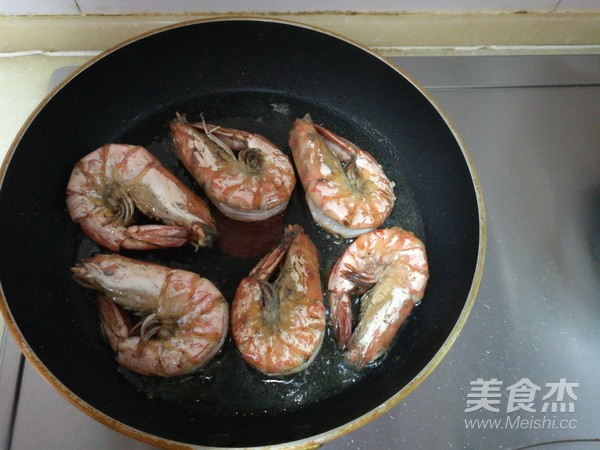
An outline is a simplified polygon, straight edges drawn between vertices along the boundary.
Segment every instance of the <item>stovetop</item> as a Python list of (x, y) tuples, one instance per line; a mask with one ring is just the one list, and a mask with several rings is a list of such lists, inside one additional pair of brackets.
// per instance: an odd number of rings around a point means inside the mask
[[(600, 351), (600, 55), (563, 56), (413, 57), (389, 58), (429, 91), (432, 98), (448, 114), (470, 153), (480, 178), (487, 217), (487, 250), (483, 277), (475, 305), (462, 332), (438, 368), (407, 398), (385, 414), (365, 426), (324, 445), (323, 449), (474, 448), (600, 448), (598, 425)], [(0, 445), (8, 449), (51, 448), (146, 449), (153, 448), (125, 437), (85, 416), (53, 390), (21, 356), (11, 336), (7, 336), (0, 360)]]

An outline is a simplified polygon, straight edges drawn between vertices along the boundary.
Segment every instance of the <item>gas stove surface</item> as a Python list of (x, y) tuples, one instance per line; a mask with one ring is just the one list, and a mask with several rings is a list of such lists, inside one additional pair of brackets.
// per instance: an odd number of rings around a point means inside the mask
[[(600, 55), (570, 56), (466, 57), (389, 58), (428, 91), (436, 103), (448, 114), (471, 156), (481, 183), (487, 216), (487, 246), (484, 272), (475, 305), (461, 334), (437, 369), (405, 400), (371, 423), (324, 445), (323, 449), (474, 448), (526, 448), (549, 446), (553, 448), (600, 448), (597, 414), (600, 396), (597, 380), (600, 362)], [(53, 390), (22, 357), (11, 337), (6, 335), (0, 358), (0, 443), (5, 448), (79, 448), (144, 449), (153, 447), (129, 439), (85, 416)]]

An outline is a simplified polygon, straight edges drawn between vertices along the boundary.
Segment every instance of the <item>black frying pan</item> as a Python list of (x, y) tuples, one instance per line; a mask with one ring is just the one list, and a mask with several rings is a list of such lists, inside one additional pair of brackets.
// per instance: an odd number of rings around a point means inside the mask
[[(325, 442), (378, 416), (407, 396), (433, 369), (448, 350), (466, 320), (481, 276), (484, 248), (484, 213), (474, 170), (449, 123), (426, 95), (396, 68), (364, 48), (321, 30), (271, 20), (225, 19), (178, 25), (137, 38), (96, 58), (55, 90), (29, 119), (4, 161), (0, 205), (2, 309), (9, 327), (28, 359), (62, 394), (90, 416), (130, 436), (161, 446), (180, 444), (238, 447), (291, 443), (298, 445)], [(145, 145), (190, 186), (198, 189), (171, 152), (168, 124), (178, 110), (194, 120), (203, 113), (208, 121), (264, 134), (288, 153), (287, 136), (293, 120), (309, 112), (314, 120), (372, 152), (396, 183), (397, 204), (386, 225), (399, 225), (414, 231), (427, 245), (431, 274), (425, 297), (401, 329), (394, 345), (382, 361), (357, 374), (344, 365), (329, 333), (320, 356), (306, 372), (281, 380), (267, 379), (244, 364), (230, 340), (210, 367), (194, 376), (165, 380), (146, 379), (118, 368), (100, 332), (92, 294), (72, 281), (70, 269), (78, 259), (102, 250), (88, 240), (70, 219), (65, 207), (65, 187), (75, 161), (108, 141)], [(260, 226), (245, 228), (221, 220), (221, 238), (213, 249), (179, 249), (127, 255), (200, 272), (215, 283), (230, 300), (237, 285), (269, 245)], [(289, 209), (265, 228), (276, 237), (285, 223), (301, 223), (319, 248), (324, 287), (329, 269), (347, 242), (329, 236), (311, 221), (299, 182)]]

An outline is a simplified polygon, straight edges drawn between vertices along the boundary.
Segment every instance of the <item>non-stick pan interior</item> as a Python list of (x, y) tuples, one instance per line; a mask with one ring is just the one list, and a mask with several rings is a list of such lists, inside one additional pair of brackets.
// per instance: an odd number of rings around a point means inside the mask
[[(142, 432), (168, 440), (200, 445), (251, 446), (281, 443), (307, 438), (350, 423), (392, 398), (426, 368), (450, 336), (469, 298), (479, 258), (479, 208), (472, 174), (457, 139), (440, 113), (412, 83), (381, 59), (355, 45), (325, 33), (285, 23), (257, 20), (222, 20), (178, 26), (129, 43), (100, 58), (68, 82), (43, 105), (16, 145), (0, 191), (0, 229), (4, 257), (0, 259), (0, 271), (6, 312), (11, 314), (21, 345), (31, 349), (35, 364), (90, 406), (87, 412), (103, 420), (95, 411)], [(169, 380), (143, 378), (119, 368), (101, 334), (92, 294), (71, 280), (70, 269), (78, 259), (100, 251), (67, 216), (64, 190), (75, 161), (108, 141), (144, 145), (188, 185), (200, 191), (171, 152), (168, 123), (178, 111), (195, 120), (202, 114), (208, 121), (264, 134), (288, 154), (287, 136), (293, 120), (309, 112), (315, 120), (373, 153), (396, 184), (397, 204), (386, 225), (399, 225), (416, 233), (427, 246), (431, 274), (425, 297), (400, 331), (395, 345), (381, 362), (359, 373), (345, 366), (329, 335), (317, 360), (306, 372), (284, 379), (266, 378), (244, 364), (230, 339), (210, 367), (197, 374)], [(299, 182), (287, 212), (265, 224), (240, 226), (217, 215), (220, 237), (213, 249), (186, 248), (126, 255), (196, 271), (213, 281), (230, 301), (238, 283), (280, 234), (286, 223), (300, 223), (319, 248), (323, 288), (332, 264), (348, 242), (329, 235), (311, 221)]]

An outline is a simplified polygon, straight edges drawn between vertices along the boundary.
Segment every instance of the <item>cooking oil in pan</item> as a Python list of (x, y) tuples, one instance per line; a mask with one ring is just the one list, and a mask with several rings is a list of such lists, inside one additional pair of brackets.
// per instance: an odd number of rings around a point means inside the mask
[[(395, 182), (396, 201), (394, 209), (384, 226), (402, 226), (424, 239), (421, 217), (400, 162), (402, 153), (374, 130), (352, 122), (334, 111), (284, 95), (264, 92), (232, 92), (198, 98), (136, 122), (118, 141), (125, 143), (143, 145), (160, 159), (166, 167), (202, 196), (198, 186), (175, 157), (169, 135), (169, 121), (175, 117), (175, 112), (185, 113), (190, 121), (199, 120), (201, 113), (207, 122), (261, 134), (274, 143), (289, 156), (288, 135), (294, 119), (310, 113), (313, 119), (371, 152), (384, 168), (388, 177)], [(202, 416), (228, 416), (274, 414), (312, 404), (340, 392), (361, 381), (373, 367), (357, 371), (346, 363), (328, 328), (319, 354), (306, 370), (284, 377), (268, 377), (246, 364), (230, 337), (218, 355), (200, 372), (186, 376), (171, 378), (144, 377), (118, 367), (118, 371), (138, 390), (150, 398), (167, 402)], [(283, 214), (263, 223), (250, 224), (233, 221), (224, 217), (213, 208), (220, 236), (212, 248), (201, 248), (196, 253), (192, 247), (146, 252), (124, 252), (128, 256), (165, 265), (194, 271), (211, 280), (231, 302), (238, 284), (250, 271), (258, 261), (278, 240), (286, 224), (300, 224), (313, 241), (319, 252), (321, 281), (324, 294), (332, 266), (351, 241), (333, 236), (314, 223), (307, 208), (299, 179), (287, 209)], [(83, 237), (79, 258), (98, 249)], [(384, 357), (372, 365), (386, 364)], [(89, 308), (93, 308), (93, 301), (88, 301)]]

